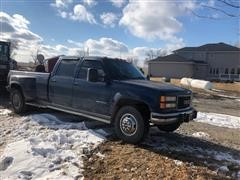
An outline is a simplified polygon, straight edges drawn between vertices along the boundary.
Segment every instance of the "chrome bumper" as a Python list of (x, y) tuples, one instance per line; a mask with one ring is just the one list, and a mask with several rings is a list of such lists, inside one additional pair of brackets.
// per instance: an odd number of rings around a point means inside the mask
[(197, 111), (195, 109), (191, 109), (186, 111), (173, 113), (156, 113), (152, 112), (151, 114), (150, 121), (155, 124), (158, 125), (170, 124), (173, 123), (178, 122), (182, 123), (184, 122), (188, 122), (196, 118), (197, 116)]

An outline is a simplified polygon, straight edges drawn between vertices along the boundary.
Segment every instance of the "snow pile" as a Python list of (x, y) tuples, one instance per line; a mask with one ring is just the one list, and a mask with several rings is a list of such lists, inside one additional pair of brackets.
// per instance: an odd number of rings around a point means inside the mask
[(12, 113), (12, 111), (8, 109), (0, 109), (0, 116), (6, 116)]
[(189, 87), (201, 89), (210, 90), (213, 88), (213, 84), (211, 82), (202, 80), (195, 79), (189, 78), (182, 78), (180, 82), (181, 85)]
[(209, 139), (210, 135), (208, 133), (202, 132), (196, 132), (191, 135), (194, 137), (205, 139)]
[(232, 128), (236, 129), (240, 129), (240, 117), (232, 116), (223, 114), (209, 113), (198, 112), (197, 119), (196, 117), (195, 121), (209, 124), (222, 127)]
[[(25, 118), (23, 125), (16, 130), (15, 134), (17, 141), (7, 145), (1, 158), (0, 159), (0, 167), (5, 167), (0, 170), (0, 179), (29, 179), (33, 178), (46, 179), (77, 179), (82, 177), (83, 167), (83, 157), (89, 155), (94, 148), (105, 140), (105, 137), (87, 128), (83, 122), (77, 123), (65, 122), (50, 114), (39, 114), (31, 116)], [(5, 160), (9, 158), (13, 160), (10, 162)]]
[(190, 78), (182, 78), (180, 82), (181, 85), (190, 87), (191, 85), (191, 83), (192, 79)]
[(211, 90), (213, 88), (213, 84), (211, 82), (202, 80), (197, 80), (193, 79), (191, 82), (191, 87), (200, 89)]

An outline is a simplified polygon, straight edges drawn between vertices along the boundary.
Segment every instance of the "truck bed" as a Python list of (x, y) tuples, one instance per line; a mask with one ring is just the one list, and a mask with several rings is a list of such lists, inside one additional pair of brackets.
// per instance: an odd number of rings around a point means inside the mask
[(8, 78), (9, 84), (11, 84), (15, 82), (19, 84), (22, 87), (25, 97), (27, 97), (27, 99), (44, 100), (48, 100), (48, 82), (50, 74), (50, 73), (31, 72), (29, 71), (21, 71), (11, 70), (9, 73)]

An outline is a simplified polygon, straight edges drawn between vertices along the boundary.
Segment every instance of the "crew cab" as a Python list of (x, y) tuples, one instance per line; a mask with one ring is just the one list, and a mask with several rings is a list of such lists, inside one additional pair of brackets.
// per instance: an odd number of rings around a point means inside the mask
[(8, 79), (8, 89), (11, 93), (11, 101), (13, 108), (16, 113), (22, 113), (29, 106), (36, 106), (44, 108), (49, 108), (89, 118), (113, 125), (117, 136), (128, 143), (139, 143), (145, 136), (148, 132), (150, 125), (156, 125), (161, 131), (170, 132), (174, 131), (184, 122), (188, 122), (194, 119), (197, 114), (196, 110), (191, 106), (192, 91), (185, 89), (162, 82), (153, 82), (149, 80), (132, 64), (123, 60), (104, 57), (79, 57), (61, 56), (55, 65), (51, 73), (26, 72), (16, 71), (10, 71)]

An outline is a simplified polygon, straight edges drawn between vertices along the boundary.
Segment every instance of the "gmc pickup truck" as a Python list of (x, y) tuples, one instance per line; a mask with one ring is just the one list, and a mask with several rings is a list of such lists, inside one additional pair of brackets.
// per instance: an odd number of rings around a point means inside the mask
[(10, 71), (8, 79), (8, 89), (11, 93), (10, 97), (13, 108), (16, 113), (20, 113), (24, 111), (28, 105), (44, 108), (49, 108), (89, 118), (113, 125), (115, 130), (116, 135), (124, 141), (135, 144), (140, 142), (148, 132), (150, 125), (156, 125), (161, 131), (170, 132), (175, 130), (184, 122), (188, 122), (196, 118), (197, 112), (191, 105), (192, 91), (165, 83), (149, 81), (134, 65), (123, 60), (104, 57), (86, 57), (84, 58), (63, 56), (59, 58), (51, 73), (24, 72), (18, 71)]

